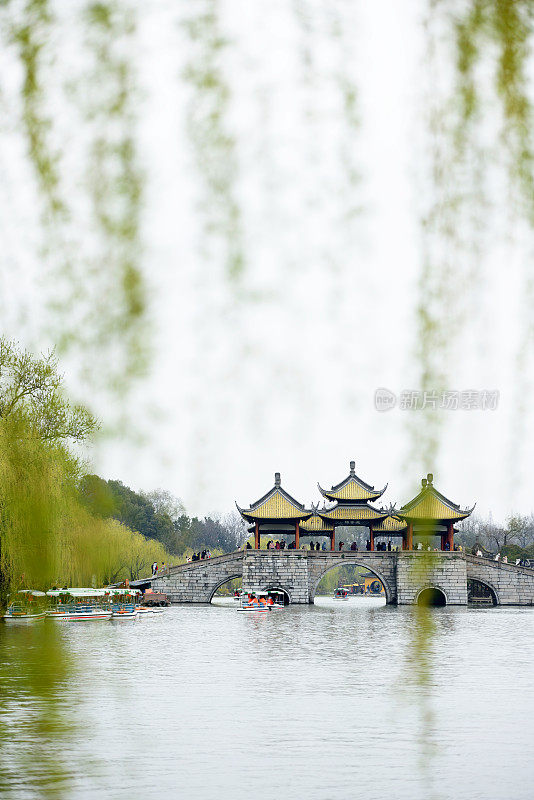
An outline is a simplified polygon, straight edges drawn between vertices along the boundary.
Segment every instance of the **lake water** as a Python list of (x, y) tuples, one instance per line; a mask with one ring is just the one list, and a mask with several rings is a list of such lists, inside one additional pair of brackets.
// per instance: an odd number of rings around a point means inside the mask
[(62, 625), (48, 621), (35, 628), (0, 626), (0, 792), (4, 798), (169, 798), (273, 800), (280, 797), (319, 800), (366, 796), (413, 800), (435, 798), (508, 800), (534, 797), (532, 746), (534, 739), (534, 611), (529, 609), (419, 609), (386, 607), (380, 599), (352, 598), (346, 603), (318, 597), (314, 607), (289, 607), (277, 614), (239, 615), (232, 599), (215, 606), (180, 606), (133, 621)]

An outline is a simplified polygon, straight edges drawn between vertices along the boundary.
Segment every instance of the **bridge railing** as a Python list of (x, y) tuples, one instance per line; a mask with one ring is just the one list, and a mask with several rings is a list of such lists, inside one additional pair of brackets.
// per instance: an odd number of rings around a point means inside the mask
[(477, 556), (465, 552), (466, 560), (472, 563), (486, 566), (490, 565), (496, 567), (509, 568), (513, 570), (524, 572), (527, 574), (534, 575), (534, 568), (532, 567), (515, 564), (516, 563), (511, 561), (505, 562), (501, 559), (497, 560), (493, 557)]
[(178, 571), (189, 568), (232, 560), (238, 560), (243, 557), (245, 551), (241, 550), (240, 550), (194, 561), (187, 561), (180, 564), (172, 565), (164, 570), (159, 570), (155, 576), (151, 576), (146, 580), (152, 580), (155, 578), (166, 577)]

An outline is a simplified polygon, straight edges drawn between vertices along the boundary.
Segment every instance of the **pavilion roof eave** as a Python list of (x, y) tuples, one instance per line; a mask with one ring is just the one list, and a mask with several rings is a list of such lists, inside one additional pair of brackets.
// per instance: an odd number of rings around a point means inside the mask
[(407, 524), (397, 516), (396, 512), (390, 507), (388, 510), (388, 514), (386, 518), (373, 529), (375, 535), (387, 534), (396, 535), (403, 534), (407, 529)]
[(294, 524), (308, 519), (312, 515), (306, 512), (304, 513), (292, 516), (286, 516), (284, 515), (267, 517), (260, 514), (257, 515), (247, 509), (239, 509), (238, 507), (239, 512), (243, 518), (250, 522), (258, 522), (260, 525), (265, 524), (275, 524), (279, 523), (286, 524)]
[(388, 517), (388, 512), (376, 509), (368, 504), (355, 506), (343, 505), (337, 505), (330, 509), (320, 511), (319, 514), (324, 520), (334, 522), (340, 525), (347, 525), (356, 524), (365, 525), (371, 523), (380, 523)]
[(425, 523), (459, 521), (469, 516), (472, 512), (476, 504), (471, 508), (463, 509), (436, 489), (433, 484), (433, 475), (429, 472), (427, 479), (423, 479), (422, 488), (416, 496), (396, 512), (396, 516), (409, 522), (418, 522)]
[(276, 494), (278, 494), (291, 504), (297, 508), (305, 511), (305, 506), (299, 502), (283, 489), (281, 485), (275, 485), (272, 488), (256, 501), (250, 505), (249, 510), (253, 510), (264, 504)]
[(311, 535), (315, 534), (322, 535), (331, 535), (335, 528), (333, 524), (325, 521), (315, 510), (311, 517), (300, 525), (300, 531), (301, 535)]
[(307, 510), (303, 505), (297, 501), (280, 486), (278, 472), (277, 474), (277, 482), (268, 492), (255, 502), (248, 508), (242, 508), (236, 503), (236, 507), (243, 518), (250, 521), (262, 521), (269, 520), (284, 521), (293, 521), (304, 520), (310, 517), (313, 512)]
[(275, 519), (263, 519), (259, 520), (256, 520), (246, 528), (249, 533), (254, 533), (255, 529), (255, 522), (258, 522), (259, 531), (260, 535), (265, 535), (276, 532), (283, 534), (294, 535), (295, 533), (295, 524), (297, 520), (289, 520), (291, 521)]
[(449, 516), (443, 516), (435, 517), (412, 515), (409, 513), (405, 513), (401, 510), (396, 514), (408, 523), (416, 523), (422, 526), (431, 527), (437, 523), (444, 524), (448, 522), (459, 522), (470, 516), (475, 506), (470, 509), (459, 509), (457, 513)]
[[(376, 490), (355, 476), (349, 475), (344, 481), (328, 490), (323, 488), (319, 483), (317, 485), (320, 493), (327, 499), (341, 503), (364, 503), (370, 500), (378, 500), (386, 490), (388, 485), (387, 483), (382, 489)], [(350, 492), (350, 484), (353, 484), (358, 490)]]

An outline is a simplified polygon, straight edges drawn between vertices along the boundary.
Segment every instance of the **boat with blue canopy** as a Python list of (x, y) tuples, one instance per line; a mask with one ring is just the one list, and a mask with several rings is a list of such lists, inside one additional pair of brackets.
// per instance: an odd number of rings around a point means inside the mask
[(53, 605), (51, 609), (46, 612), (48, 618), (61, 622), (98, 621), (111, 619), (112, 614), (110, 590), (105, 589), (83, 588), (75, 587), (49, 590), (46, 595), (51, 598)]
[(44, 603), (46, 600), (46, 593), (37, 590), (23, 589), (12, 595), (12, 599), (3, 617), (4, 621), (9, 624), (18, 623), (26, 624), (45, 620), (46, 610)]

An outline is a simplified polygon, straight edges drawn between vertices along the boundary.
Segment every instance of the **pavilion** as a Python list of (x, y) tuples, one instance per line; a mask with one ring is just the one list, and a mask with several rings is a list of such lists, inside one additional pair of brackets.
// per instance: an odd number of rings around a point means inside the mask
[(280, 474), (276, 472), (274, 486), (264, 495), (245, 509), (236, 505), (243, 518), (252, 525), (247, 529), (254, 534), (254, 547), (260, 550), (261, 536), (267, 534), (270, 538), (295, 536), (290, 548), (300, 548), (300, 536), (326, 536), (330, 541), (330, 549), (335, 551), (335, 539), (336, 527), (349, 526), (363, 526), (369, 529), (368, 549), (375, 551), (375, 537), (401, 538), (402, 550), (412, 550), (414, 534), (421, 538), (441, 535), (441, 550), (454, 550), (454, 524), (469, 516), (473, 509), (462, 509), (435, 489), (432, 473), (422, 480), (422, 488), (419, 494), (397, 511), (392, 505), (388, 509), (375, 507), (371, 502), (380, 499), (387, 487), (376, 489), (355, 474), (355, 462), (351, 460), (349, 475), (339, 483), (328, 490), (318, 487), (325, 501), (324, 507), (312, 506), (309, 510), (282, 488)]
[(244, 519), (253, 523), (255, 549), (260, 549), (261, 534), (270, 536), (295, 534), (295, 548), (299, 549), (300, 524), (311, 517), (313, 512), (305, 509), (304, 505), (300, 503), (281, 487), (281, 478), (280, 473), (276, 471), (274, 486), (258, 500), (251, 504), (248, 509), (242, 509), (236, 504), (238, 510)]
[(407, 523), (398, 516), (394, 508), (390, 508), (388, 515), (384, 520), (373, 528), (374, 537), (386, 537), (390, 540), (396, 537), (401, 537), (401, 549), (406, 549), (406, 541)]
[[(319, 490), (325, 499), (331, 501), (333, 505), (320, 511), (319, 514), (323, 520), (336, 526), (366, 526), (369, 530), (370, 549), (374, 551), (374, 526), (384, 521), (388, 515), (387, 511), (375, 508), (369, 501), (379, 499), (387, 488), (387, 484), (382, 489), (376, 490), (356, 475), (355, 470), (355, 462), (351, 460), (349, 475), (342, 481), (329, 490), (325, 490), (318, 484)], [(335, 549), (334, 535), (332, 541), (332, 549)]]
[(321, 515), (322, 511), (319, 512), (318, 505), (314, 507), (312, 504), (312, 516), (302, 523), (300, 527), (301, 535), (310, 536), (327, 536), (330, 541), (330, 549), (335, 550), (335, 525), (330, 521), (324, 519)]
[(422, 488), (418, 495), (406, 504), (397, 512), (397, 516), (407, 524), (405, 549), (413, 550), (413, 535), (423, 537), (441, 536), (441, 550), (454, 550), (454, 524), (468, 517), (472, 512), (474, 508), (464, 509), (447, 498), (436, 489), (433, 484), (433, 476), (430, 472), (426, 478), (422, 478)]

